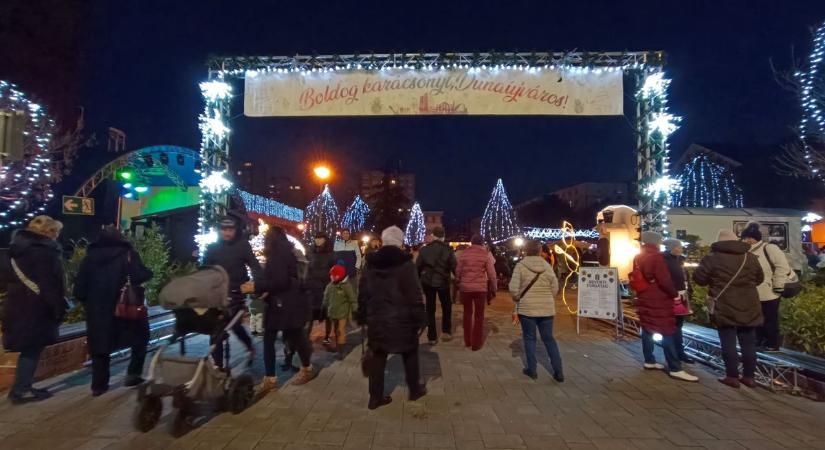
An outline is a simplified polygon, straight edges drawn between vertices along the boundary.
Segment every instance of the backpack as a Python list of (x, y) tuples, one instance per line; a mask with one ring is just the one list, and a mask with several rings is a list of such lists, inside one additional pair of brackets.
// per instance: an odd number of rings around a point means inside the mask
[(637, 294), (645, 291), (650, 288), (650, 283), (644, 275), (639, 267), (637, 259), (634, 258), (633, 265), (633, 270), (629, 274), (629, 283), (632, 290)]

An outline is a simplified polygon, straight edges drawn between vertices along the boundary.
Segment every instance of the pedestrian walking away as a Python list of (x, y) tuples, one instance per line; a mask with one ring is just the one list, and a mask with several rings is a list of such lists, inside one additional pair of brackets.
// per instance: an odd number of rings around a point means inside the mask
[(436, 299), (440, 300), (442, 315), (442, 335), (445, 340), (450, 340), (452, 336), (452, 302), (450, 296), (450, 287), (451, 279), (454, 274), (457, 263), (453, 250), (445, 241), (445, 233), (443, 227), (435, 227), (432, 232), (433, 238), (432, 242), (422, 247), (415, 263), (417, 268), (426, 300), (426, 307), (428, 322), (428, 341), (433, 345), (438, 342), (438, 333), (436, 317)]
[[(749, 387), (755, 387), (756, 383), (754, 379), (757, 361), (756, 350), (756, 330), (763, 322), (762, 311), (758, 286), (764, 282), (764, 273), (757, 257), (750, 252), (750, 245), (745, 242), (740, 242), (732, 230), (720, 230), (717, 241), (711, 247), (711, 252), (703, 258), (699, 266), (694, 272), (693, 281), (701, 286), (708, 286), (709, 313), (718, 331), (726, 375), (718, 380), (722, 383), (737, 389), (742, 383)], [(739, 358), (737, 354), (737, 339), (739, 344), (743, 369), (741, 379), (739, 375)]]
[[(258, 278), (261, 273), (260, 264), (254, 254), (248, 240), (245, 237), (240, 221), (229, 215), (220, 222), (220, 240), (207, 248), (204, 257), (204, 265), (218, 265), (225, 269), (229, 277), (230, 301), (228, 312), (229, 318), (234, 317), (238, 312), (246, 309), (244, 296), (240, 289), (241, 285), (249, 280), (249, 271), (252, 272), (253, 279)], [(239, 321), (232, 327), (232, 331), (248, 350), (247, 362), (250, 366), (255, 357), (255, 352), (251, 337), (244, 327), (243, 322)], [(212, 342), (215, 346), (213, 353), (213, 359), (219, 367), (223, 367), (224, 347), (223, 338)]]
[[(641, 336), (644, 358), (644, 368), (648, 370), (665, 370), (672, 378), (692, 382), (699, 381), (697, 377), (683, 370), (676, 349), (674, 337), (676, 330), (676, 319), (674, 311), (674, 301), (679, 294), (675, 287), (666, 263), (660, 249), (663, 239), (661, 234), (648, 231), (641, 234), (642, 245), (640, 254), (635, 257), (633, 262), (634, 280), (637, 276), (646, 281), (645, 288), (636, 291), (636, 305), (642, 330)], [(657, 363), (654, 354), (654, 334), (661, 334), (661, 344), (667, 366)]]
[(685, 351), (682, 330), (686, 317), (692, 314), (690, 305), (689, 292), (687, 288), (687, 275), (684, 268), (685, 260), (683, 243), (677, 239), (668, 239), (663, 242), (665, 249), (663, 256), (675, 288), (678, 292), (678, 296), (674, 301), (674, 312), (676, 319), (676, 331), (674, 335), (674, 343), (679, 360), (683, 363), (690, 364), (694, 364), (695, 360), (686, 354)]
[(384, 381), (386, 362), (389, 354), (402, 354), (409, 400), (414, 401), (426, 395), (427, 391), (420, 377), (418, 348), (420, 331), (424, 323), (425, 314), (422, 292), (415, 265), (411, 257), (402, 250), (404, 238), (404, 231), (393, 225), (382, 232), (383, 246), (377, 251), (368, 255), (364, 272), (360, 283), (357, 316), (359, 324), (366, 325), (369, 350), (372, 357), (368, 359), (369, 382), (369, 409), (374, 409), (388, 404), (393, 400), (384, 394)]
[(326, 312), (323, 307), (323, 300), (325, 289), (329, 281), (329, 272), (335, 263), (333, 245), (325, 232), (317, 232), (314, 238), (312, 249), (308, 256), (308, 264), (305, 285), (305, 293), (309, 297), (310, 311), (307, 326), (307, 337), (311, 335), (312, 327), (315, 321), (325, 323), (325, 332), (323, 340), (323, 345), (330, 345), (331, 325), (327, 323)]
[(538, 241), (530, 240), (525, 245), (525, 257), (515, 266), (509, 285), (509, 290), (516, 305), (516, 312), (522, 331), (525, 360), (524, 374), (533, 379), (538, 378), (536, 353), (537, 331), (544, 345), (551, 364), (553, 378), (558, 382), (564, 382), (563, 366), (557, 343), (553, 335), (553, 325), (555, 313), (555, 297), (559, 289), (559, 283), (551, 266), (541, 256), (541, 245)]
[(326, 309), (328, 319), (332, 322), (335, 339), (335, 351), (340, 355), (342, 348), (346, 343), (347, 333), (347, 325), (357, 307), (357, 299), (355, 291), (352, 284), (349, 280), (346, 270), (343, 266), (337, 265), (330, 270), (330, 282), (325, 289), (324, 298), (324, 308)]
[(484, 342), (484, 329), (485, 307), (495, 296), (497, 285), (494, 256), (487, 249), (481, 236), (476, 234), (471, 237), (471, 246), (461, 252), (457, 259), (456, 280), (463, 309), (464, 343), (466, 347), (476, 351), (480, 350)]
[(14, 381), (8, 394), (11, 403), (16, 404), (42, 400), (51, 397), (49, 390), (33, 387), (34, 378), (43, 349), (57, 341), (59, 326), (67, 311), (65, 296), (65, 276), (60, 245), (56, 241), (62, 229), (62, 224), (48, 216), (36, 216), (25, 229), (14, 232), (2, 273), (8, 289), (3, 306), (2, 337), (4, 348), (11, 352), (19, 352)]

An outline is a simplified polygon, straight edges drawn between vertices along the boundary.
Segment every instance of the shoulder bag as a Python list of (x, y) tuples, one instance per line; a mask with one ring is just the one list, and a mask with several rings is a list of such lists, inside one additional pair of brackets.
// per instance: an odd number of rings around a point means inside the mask
[(126, 282), (121, 289), (115, 312), (115, 317), (132, 320), (144, 319), (148, 319), (148, 311), (143, 298), (137, 294), (131, 282), (129, 271), (131, 267), (131, 251), (127, 255), (127, 275)]
[[(780, 294), (782, 298), (792, 298), (798, 295), (804, 289), (796, 274), (792, 269), (787, 276), (789, 281), (785, 283), (782, 293)], [(764, 255), (770, 266), (772, 276), (775, 271), (776, 267), (773, 263), (767, 251), (768, 244), (764, 244), (762, 248)]]
[(535, 277), (531, 280), (528, 284), (518, 295), (514, 300), (515, 302), (519, 302), (529, 291), (535, 283), (539, 278), (541, 274), (542, 273), (536, 273)]
[(746, 253), (740, 266), (736, 273), (734, 275), (716, 296), (711, 296), (708, 290), (707, 303), (708, 311), (709, 315), (714, 315), (715, 311), (716, 303), (719, 299), (729, 287), (732, 283), (740, 274), (746, 264), (748, 254)]

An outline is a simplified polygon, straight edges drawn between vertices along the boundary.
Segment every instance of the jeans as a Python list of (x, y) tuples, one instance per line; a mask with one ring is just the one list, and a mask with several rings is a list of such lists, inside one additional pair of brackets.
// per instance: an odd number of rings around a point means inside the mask
[[(381, 351), (373, 350), (373, 359), (370, 365), (369, 382), (369, 393), (371, 399), (380, 399), (384, 397), (384, 376), (388, 353)], [(401, 353), (404, 366), (406, 383), (410, 392), (414, 392), (419, 391), (422, 387), (420, 377), (418, 347), (413, 350), (405, 353)]]
[(441, 303), (442, 317), (442, 332), (445, 334), (451, 334), (452, 330), (451, 318), (452, 312), (452, 305), (450, 295), (450, 286), (438, 288), (427, 286), (423, 286), (423, 290), (426, 298), (426, 307), (428, 319), (428, 338), (431, 342), (437, 340), (438, 336), (436, 325), (436, 318), (435, 314), (436, 302), (437, 295)]
[(22, 351), (19, 356), (17, 363), (14, 382), (11, 389), (10, 394), (14, 394), (21, 395), (25, 394), (31, 390), (41, 354), (45, 347), (37, 347)]
[(755, 345), (756, 337), (755, 328), (751, 327), (734, 327), (719, 327), (718, 331), (723, 359), (725, 364), (726, 374), (727, 377), (738, 378), (739, 373), (738, 368), (739, 359), (737, 353), (737, 337), (741, 351), (743, 367), (743, 376), (747, 378), (753, 378), (755, 374), (757, 359)]
[[(302, 328), (283, 330), (283, 336), (286, 362), (291, 364), (291, 360), (295, 352), (298, 353), (301, 361), (302, 367), (310, 367), (311, 349), (308, 340)], [(263, 348), (264, 363), (266, 376), (276, 376), (276, 355), (275, 342), (277, 338), (278, 330), (265, 329), (264, 333)]]
[(780, 298), (768, 301), (762, 301), (761, 304), (764, 320), (763, 325), (757, 330), (757, 340), (759, 345), (772, 349), (778, 349), (780, 345), (779, 312), (780, 302)]
[(484, 318), (487, 296), (487, 292), (464, 292), (460, 294), (463, 307), (464, 342), (466, 347), (471, 347), (475, 350), (480, 349), (483, 344), (484, 334), (483, 330), (484, 326)]
[[(677, 372), (682, 370), (681, 365), (675, 343), (674, 335), (662, 335), (661, 345), (665, 358), (668, 372)], [(646, 364), (655, 364), (656, 360), (654, 354), (655, 345), (653, 339), (654, 333), (642, 328), (641, 336), (644, 358)]]
[(676, 324), (677, 328), (676, 332), (673, 337), (674, 343), (678, 358), (682, 361), (686, 360), (688, 357), (684, 350), (684, 346), (682, 328), (684, 324), (685, 318), (684, 316), (676, 316)]
[(519, 315), (519, 321), (521, 325), (523, 336), (523, 342), (527, 366), (526, 368), (530, 373), (535, 373), (537, 369), (536, 348), (536, 330), (537, 328), (540, 336), (550, 360), (553, 370), (555, 376), (563, 376), (563, 371), (562, 362), (557, 343), (553, 335), (553, 316), (539, 317), (532, 317)]

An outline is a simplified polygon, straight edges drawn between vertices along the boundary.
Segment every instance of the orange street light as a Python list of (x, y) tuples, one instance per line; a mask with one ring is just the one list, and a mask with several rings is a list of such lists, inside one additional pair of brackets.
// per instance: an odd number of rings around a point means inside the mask
[(332, 174), (331, 169), (326, 166), (322, 165), (314, 168), (313, 170), (315, 175), (319, 180), (324, 181), (330, 178)]

